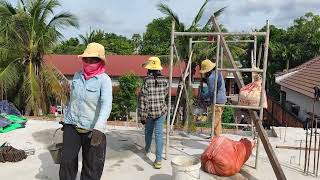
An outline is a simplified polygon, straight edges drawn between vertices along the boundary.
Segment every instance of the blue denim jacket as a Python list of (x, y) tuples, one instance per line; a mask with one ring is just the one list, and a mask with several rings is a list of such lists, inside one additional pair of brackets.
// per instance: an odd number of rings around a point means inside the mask
[(67, 124), (72, 124), (84, 129), (90, 130), (95, 129), (105, 133), (106, 127), (106, 122), (111, 112), (112, 106), (112, 83), (110, 77), (104, 73), (93, 77), (88, 80), (85, 80), (82, 71), (75, 73), (72, 81), (71, 88), (71, 95), (70, 100), (65, 110), (64, 121)]
[[(217, 88), (216, 103), (219, 104), (225, 104), (227, 100), (226, 96), (226, 92), (225, 83), (222, 75), (220, 71), (218, 74)], [(203, 95), (203, 98), (206, 99), (210, 99), (210, 102), (213, 102), (214, 90), (215, 82), (214, 84), (215, 78), (215, 72), (213, 71), (211, 75), (209, 77), (207, 81), (209, 92)]]

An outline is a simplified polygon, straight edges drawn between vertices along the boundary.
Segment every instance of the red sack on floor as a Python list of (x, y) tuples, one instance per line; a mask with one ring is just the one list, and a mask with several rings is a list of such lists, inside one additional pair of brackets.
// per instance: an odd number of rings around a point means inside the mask
[(251, 154), (255, 143), (243, 137), (240, 141), (235, 141), (223, 136), (219, 136), (213, 138), (209, 146), (204, 152), (201, 157), (202, 168), (206, 172), (220, 176), (231, 176), (239, 172), (244, 163), (247, 161)]

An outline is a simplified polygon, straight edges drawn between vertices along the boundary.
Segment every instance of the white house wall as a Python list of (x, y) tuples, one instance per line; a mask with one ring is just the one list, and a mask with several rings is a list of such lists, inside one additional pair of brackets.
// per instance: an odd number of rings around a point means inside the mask
[[(286, 92), (286, 100), (289, 101), (290, 101), (300, 106), (300, 108), (299, 117), (304, 119), (306, 116), (306, 112), (312, 112), (313, 110), (313, 99), (297, 92), (284, 87), (281, 87), (281, 90), (285, 92)], [(319, 115), (320, 117), (320, 102), (318, 101), (315, 106), (315, 114)]]

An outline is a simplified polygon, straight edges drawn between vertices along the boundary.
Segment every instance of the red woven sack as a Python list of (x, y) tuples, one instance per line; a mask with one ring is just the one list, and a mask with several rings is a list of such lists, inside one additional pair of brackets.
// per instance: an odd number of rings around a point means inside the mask
[(231, 176), (239, 172), (244, 163), (247, 161), (251, 154), (254, 146), (254, 143), (249, 140), (244, 138), (239, 141), (234, 141), (226, 137), (220, 136), (213, 138), (209, 146), (204, 152), (201, 157), (202, 167), (206, 172), (220, 176)]

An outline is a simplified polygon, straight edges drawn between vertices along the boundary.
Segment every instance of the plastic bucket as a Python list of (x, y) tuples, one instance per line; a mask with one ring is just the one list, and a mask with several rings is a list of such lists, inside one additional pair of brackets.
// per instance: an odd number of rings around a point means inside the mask
[(196, 180), (200, 179), (200, 172), (201, 162), (198, 158), (190, 156), (178, 156), (174, 158), (173, 158), (171, 163), (172, 167), (172, 180)]
[(60, 143), (56, 143), (54, 142), (54, 138), (58, 130), (62, 129), (60, 128), (58, 129), (57, 129), (53, 135), (52, 142), (50, 146), (49, 145), (48, 149), (55, 164), (60, 164), (61, 162), (61, 157), (63, 144), (62, 142)]
[(48, 148), (52, 158), (55, 164), (60, 164), (61, 162), (61, 158), (62, 148), (63, 144), (61, 143), (55, 144), (55, 143), (50, 146)]

